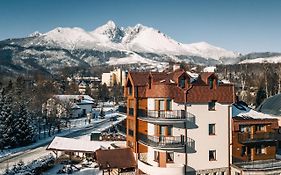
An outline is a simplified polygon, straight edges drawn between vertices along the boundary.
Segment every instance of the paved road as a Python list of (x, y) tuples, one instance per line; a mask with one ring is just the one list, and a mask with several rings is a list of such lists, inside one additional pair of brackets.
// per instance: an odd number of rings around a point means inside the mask
[[(49, 154), (51, 152), (46, 150), (47, 145), (51, 142), (49, 142), (41, 145), (37, 148), (25, 151), (26, 152), (21, 153), (11, 156), (7, 157), (3, 160), (1, 160), (0, 165), (0, 173), (6, 171), (4, 170), (8, 167), (10, 167), (22, 160), (24, 162), (28, 162), (37, 159), (42, 156)], [(65, 137), (73, 138), (78, 137), (84, 135), (90, 134), (92, 131), (97, 130), (104, 127), (105, 126), (107, 126), (113, 122), (108, 119), (107, 119), (93, 126), (87, 127), (77, 131), (75, 131), (66, 135)]]

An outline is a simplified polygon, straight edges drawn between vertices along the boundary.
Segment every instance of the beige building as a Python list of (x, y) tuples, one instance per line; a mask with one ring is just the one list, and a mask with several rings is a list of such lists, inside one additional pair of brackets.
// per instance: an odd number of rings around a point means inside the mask
[(102, 84), (106, 84), (109, 87), (111, 87), (115, 84), (113, 83), (121, 84), (123, 86), (125, 85), (126, 79), (126, 72), (119, 68), (109, 72), (110, 73), (103, 73), (102, 76)]
[(207, 175), (224, 175), (229, 174), (231, 161), (229, 143), (230, 145), (230, 124), (232, 104), (235, 100), (234, 91), (234, 86), (231, 84), (224, 84), (218, 81), (216, 74), (204, 72), (199, 74), (198, 78), (194, 81), (184, 70), (178, 69), (172, 72), (129, 72), (125, 90), (125, 97), (127, 97), (127, 145), (133, 149), (136, 154), (139, 174), (160, 175), (184, 175), (188, 174)]

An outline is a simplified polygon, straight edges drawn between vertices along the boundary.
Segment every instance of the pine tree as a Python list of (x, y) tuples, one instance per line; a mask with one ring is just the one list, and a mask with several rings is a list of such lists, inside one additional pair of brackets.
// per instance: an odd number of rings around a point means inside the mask
[(15, 136), (14, 129), (15, 118), (13, 113), (12, 110), (12, 106), (13, 102), (11, 96), (7, 94), (7, 95), (4, 99), (4, 104), (2, 109), (3, 125), (4, 130), (3, 137), (3, 141), (5, 146), (13, 146), (17, 145), (17, 141)]
[(18, 108), (15, 112), (15, 114), (16, 120), (14, 130), (15, 128), (15, 135), (17, 142), (18, 146), (21, 146), (26, 145), (33, 142), (35, 137), (35, 127), (33, 124), (31, 117), (32, 116), (28, 113), (26, 103), (22, 103), (20, 104), (19, 104)]
[(266, 100), (266, 91), (261, 87), (259, 87), (256, 97), (256, 107), (258, 107), (264, 100), (265, 98)]

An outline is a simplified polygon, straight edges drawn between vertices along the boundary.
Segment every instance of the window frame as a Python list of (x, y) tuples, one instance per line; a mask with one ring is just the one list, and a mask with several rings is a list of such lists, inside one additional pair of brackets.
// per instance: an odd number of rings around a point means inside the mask
[[(174, 163), (174, 152), (168, 151), (166, 153), (166, 163)], [(168, 154), (170, 156), (171, 160), (168, 160)], [(171, 153), (172, 155), (173, 156), (170, 155)]]
[[(214, 123), (212, 123), (208, 125), (209, 132), (209, 136), (210, 135), (213, 136), (211, 135), (216, 135), (216, 124)], [(211, 131), (211, 129), (212, 129), (212, 130)], [(212, 131), (214, 132), (211, 132)]]
[(213, 100), (209, 102), (208, 103), (208, 110), (211, 111), (215, 111), (216, 109), (216, 102), (217, 101)]
[[(217, 160), (216, 150), (209, 150), (209, 161), (216, 161)], [(211, 155), (213, 155), (213, 158), (211, 158)], [(211, 153), (213, 153), (211, 154)]]

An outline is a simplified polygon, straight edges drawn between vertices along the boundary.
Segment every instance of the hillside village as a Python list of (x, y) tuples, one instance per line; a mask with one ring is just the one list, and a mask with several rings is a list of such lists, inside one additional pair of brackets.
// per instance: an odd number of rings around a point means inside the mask
[[(12, 142), (3, 133), (2, 152), (1, 160), (22, 150), (28, 145), (36, 147), (36, 143), (50, 143), (41, 153), (51, 153), (51, 157), (42, 157), (49, 163), (38, 166), (36, 171), (40, 172), (46, 169), (51, 172), (56, 171), (77, 173), (86, 169), (81, 161), (87, 160), (89, 172), (94, 172), (128, 174), (168, 174), (172, 173), (181, 174), (249, 174), (281, 173), (279, 156), (281, 135), (279, 133), (280, 121), (279, 116), (267, 111), (278, 110), (267, 105), (267, 110), (260, 107), (255, 110), (249, 98), (244, 98), (243, 94), (250, 85), (244, 76), (244, 87), (240, 87), (239, 77), (234, 77), (236, 68), (230, 67), (204, 67), (185, 64), (174, 64), (172, 67), (162, 72), (136, 70), (132, 71), (119, 68), (101, 74), (101, 77), (95, 76), (82, 76), (66, 77), (63, 85), (55, 81), (51, 83), (41, 77), (35, 82), (21, 77), (17, 78), (17, 82), (9, 81), (7, 87), (2, 83), (1, 110), (2, 127), (11, 126), (8, 122), (16, 122), (19, 111), (25, 115), (25, 121), (17, 121), (19, 126), (24, 127), (28, 126), (28, 130), (22, 130), (22, 134), (34, 133), (21, 142)], [(23, 100), (18, 112), (9, 111), (6, 101)], [(12, 174), (32, 165), (23, 163), (15, 165), (13, 169), (6, 170), (6, 174)], [(118, 156), (125, 156), (128, 161), (125, 166), (113, 161), (111, 154)], [(73, 138), (64, 137), (72, 133), (90, 128), (86, 135)], [(42, 99), (34, 104), (30, 103), (23, 103), (30, 98), (29, 92), (32, 88), (33, 97)], [(66, 159), (72, 162), (60, 167), (53, 160), (61, 161)], [(253, 88), (254, 94), (248, 93), (257, 100), (258, 88)], [(271, 89), (268, 97), (279, 91)], [(11, 95), (18, 92), (17, 100)], [(6, 121), (2, 119), (9, 114), (11, 115)], [(106, 156), (106, 149), (112, 153)], [(103, 165), (103, 161), (109, 162), (109, 165)], [(33, 116), (41, 114), (41, 117), (34, 118)], [(41, 108), (37, 112), (32, 109)], [(48, 84), (48, 89), (42, 88)], [(6, 91), (9, 85), (11, 91)], [(260, 102), (267, 98), (265, 95)], [(270, 67), (265, 65), (260, 68)], [(251, 71), (251, 65), (247, 68)], [(50, 92), (43, 95), (42, 92)], [(98, 153), (100, 149), (105, 151)], [(238, 68), (245, 66), (241, 64)], [(231, 82), (236, 79), (236, 83)], [(63, 90), (65, 94), (60, 94)], [(101, 129), (91, 129), (97, 127)], [(206, 141), (211, 144), (206, 145)], [(196, 160), (200, 158), (200, 163)], [(273, 85), (269, 84), (268, 88)]]

